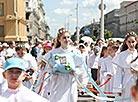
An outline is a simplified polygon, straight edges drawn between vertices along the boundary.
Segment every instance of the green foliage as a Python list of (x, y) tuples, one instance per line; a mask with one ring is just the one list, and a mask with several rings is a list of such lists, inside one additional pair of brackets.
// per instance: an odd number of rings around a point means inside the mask
[(106, 29), (104, 34), (104, 38), (107, 39), (109, 39), (112, 35), (113, 33)]
[(134, 24), (138, 24), (138, 21), (134, 21)]
[(96, 41), (96, 36), (92, 36), (93, 41)]
[(83, 34), (84, 32), (84, 28), (86, 27), (82, 27), (80, 30), (80, 34)]

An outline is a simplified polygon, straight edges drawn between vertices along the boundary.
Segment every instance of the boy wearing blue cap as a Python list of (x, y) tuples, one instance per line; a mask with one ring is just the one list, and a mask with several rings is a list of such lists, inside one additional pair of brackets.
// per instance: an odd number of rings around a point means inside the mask
[[(8, 86), (8, 88), (0, 94), (2, 95), (0, 96), (7, 98), (9, 100), (11, 101), (9, 102), (39, 102), (37, 101), (42, 102), (48, 102), (47, 100), (33, 92), (24, 86), (22, 85), (22, 81), (24, 80), (26, 76), (24, 64), (23, 60), (19, 58), (11, 58), (7, 60), (5, 66), (3, 74), (3, 77), (7, 80)], [(0, 90), (1, 92), (1, 88)]]

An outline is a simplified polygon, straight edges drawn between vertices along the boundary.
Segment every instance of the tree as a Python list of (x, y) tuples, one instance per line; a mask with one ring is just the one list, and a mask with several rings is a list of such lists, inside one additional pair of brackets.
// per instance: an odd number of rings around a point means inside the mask
[(93, 35), (97, 38), (99, 33), (97, 29), (96, 28), (93, 32)]
[(134, 24), (138, 24), (138, 21), (134, 21)]
[(106, 29), (104, 34), (104, 38), (107, 39), (109, 39), (112, 35), (113, 33)]
[(92, 36), (93, 41), (96, 41), (96, 36)]

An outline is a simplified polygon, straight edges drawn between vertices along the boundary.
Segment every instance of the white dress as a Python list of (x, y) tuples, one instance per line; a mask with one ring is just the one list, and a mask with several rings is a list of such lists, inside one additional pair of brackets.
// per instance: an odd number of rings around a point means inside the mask
[[(101, 67), (101, 73), (103, 73), (102, 82), (101, 81), (102, 85), (108, 78), (111, 78), (109, 82), (102, 87), (102, 88), (104, 92), (113, 92), (113, 87), (114, 79), (115, 65), (114, 66), (112, 62), (112, 58), (113, 57), (109, 56), (104, 59), (103, 60)], [(112, 94), (105, 94), (108, 96), (115, 96)], [(110, 75), (111, 73), (112, 77), (108, 76), (109, 73)]]
[[(104, 58), (102, 56), (99, 60), (98, 66), (102, 68), (101, 66), (103, 62)], [(100, 84), (103, 78), (103, 73), (101, 72), (101, 68), (99, 72), (100, 74), (99, 75), (100, 79), (99, 77), (100, 81)]]
[[(77, 86), (76, 81), (73, 75), (67, 74), (59, 74), (57, 75), (52, 75), (49, 82), (47, 83), (49, 84), (48, 87), (45, 88), (45, 94), (44, 92), (43, 97), (49, 98), (50, 102), (77, 102)], [(82, 57), (81, 57), (76, 53), (74, 57), (75, 68), (77, 75), (81, 75), (85, 77), (86, 77), (86, 74), (83, 67), (83, 62)], [(67, 50), (65, 50), (60, 47), (61, 48), (54, 49), (47, 55), (45, 57), (46, 61), (49, 57), (48, 56), (50, 53), (55, 54), (59, 54), (64, 53), (69, 51), (69, 52), (73, 49), (71, 48)], [(52, 62), (49, 63), (48, 71), (51, 71), (53, 68)], [(48, 95), (47, 97), (49, 91), (50, 93), (49, 97)]]
[(21, 87), (17, 89), (13, 89), (7, 88), (8, 89), (3, 92), (2, 91), (2, 95), (1, 93), (0, 96), (1, 96), (9, 100), (9, 102), (49, 102), (49, 101), (42, 97), (33, 92), (24, 86), (22, 85)]
[[(124, 51), (120, 53), (113, 59), (113, 63), (117, 65), (115, 76), (114, 83), (114, 92), (121, 93), (122, 93), (122, 96), (120, 97), (124, 98), (131, 97), (131, 86), (134, 85), (135, 85), (137, 76), (136, 74), (132, 74), (130, 68), (131, 61), (135, 59), (137, 57), (137, 53), (136, 49), (135, 51), (125, 50), (127, 51)], [(130, 100), (126, 100), (124, 101), (120, 101), (123, 102), (131, 102)]]
[[(39, 80), (41, 82), (50, 75), (46, 72), (45, 72), (43, 77), (41, 81), (40, 80), (43, 73), (45, 69), (46, 68), (41, 65), (41, 64), (37, 67), (39, 67), (38, 70), (37, 76), (36, 81), (37, 79), (36, 84), (36, 85), (39, 84)], [(47, 86), (47, 83), (49, 79), (50, 81), (50, 78), (45, 81), (46, 82), (41, 83), (41, 85), (40, 85), (36, 88), (35, 88), (34, 92), (35, 92), (40, 95), (42, 95), (44, 91), (45, 90), (41, 90), (46, 86)], [(43, 55), (38, 55), (41, 56), (41, 59), (38, 60), (41, 60), (45, 58), (43, 57), (47, 54)], [(40, 57), (39, 56), (39, 58), (40, 58)]]

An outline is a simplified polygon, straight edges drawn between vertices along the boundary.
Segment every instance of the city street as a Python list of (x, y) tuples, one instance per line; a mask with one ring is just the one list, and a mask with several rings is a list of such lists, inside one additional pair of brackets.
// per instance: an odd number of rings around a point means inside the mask
[(99, 101), (90, 96), (86, 94), (82, 95), (84, 96), (79, 96), (79, 97), (77, 102), (99, 102)]
[(138, 102), (138, 0), (0, 0), (0, 102), (104, 102)]

